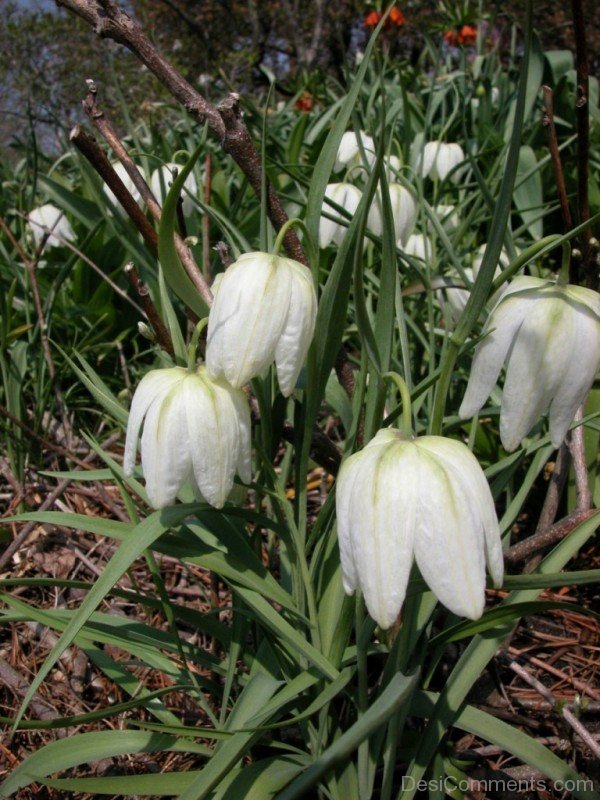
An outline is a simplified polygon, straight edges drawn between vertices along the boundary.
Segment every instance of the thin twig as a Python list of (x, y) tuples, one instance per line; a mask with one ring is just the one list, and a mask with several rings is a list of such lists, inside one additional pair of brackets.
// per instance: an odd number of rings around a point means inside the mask
[(550, 690), (530, 674), (525, 668), (506, 656), (509, 668), (524, 681), (533, 688), (550, 703), (554, 711), (562, 717), (581, 738), (590, 750), (596, 757), (600, 758), (600, 746), (581, 722), (566, 705), (561, 705)]
[(88, 161), (114, 195), (134, 224), (155, 257), (158, 253), (158, 238), (155, 230), (115, 170), (104, 152), (95, 139), (84, 131), (79, 123), (72, 130), (69, 137), (71, 141)]
[[(39, 327), (42, 350), (47, 367), (50, 380), (56, 399), (58, 411), (62, 424), (67, 448), (72, 445), (72, 432), (66, 405), (57, 377), (48, 337), (48, 327), (43, 308), (37, 277), (37, 269), (41, 248), (39, 248), (34, 259), (28, 258), (25, 252), (16, 239), (4, 219), (0, 215), (0, 226), (16, 251), (19, 255), (26, 269), (28, 275)], [(60, 217), (55, 223), (51, 232), (59, 221)]]
[[(528, 655), (528, 659), (532, 665), (537, 667), (555, 676), (561, 680), (572, 685), (577, 691), (590, 697), (596, 701), (600, 701), (600, 694), (591, 686), (587, 682), (581, 681), (572, 675), (568, 675), (551, 664), (536, 657)], [(524, 654), (516, 648), (509, 645), (508, 652), (511, 656), (518, 657)]]
[(565, 233), (571, 230), (573, 227), (572, 217), (569, 205), (556, 130), (554, 119), (553, 102), (553, 90), (548, 86), (543, 84), (542, 89), (543, 93), (544, 111), (543, 124), (547, 126), (548, 131), (549, 147), (555, 181), (560, 204), (563, 221), (563, 228)]
[[(53, 233), (52, 236), (59, 241), (61, 245), (69, 249), (93, 269), (112, 289), (117, 294), (134, 308), (142, 315), (144, 315), (144, 309), (138, 304), (106, 274), (87, 256), (78, 248), (57, 233)], [(32, 222), (47, 233), (51, 233), (51, 229), (37, 222)], [(26, 215), (21, 212), (18, 212), (20, 216), (26, 219)]]
[[(586, 38), (586, 26), (582, 4), (582, 0), (571, 0), (576, 52), (577, 89), (576, 106), (577, 137), (578, 147), (577, 151), (578, 199), (579, 223), (586, 222), (590, 218), (588, 181), (589, 159), (589, 69)], [(579, 238), (581, 249), (585, 283), (588, 288), (598, 290), (600, 283), (600, 276), (596, 259), (590, 258), (590, 239), (591, 235), (589, 225), (582, 232)]]
[[(576, 506), (578, 511), (586, 511), (591, 508), (592, 502), (592, 497), (589, 484), (589, 480), (588, 467), (586, 463), (585, 450), (584, 429), (583, 425), (578, 425), (572, 429), (567, 439), (567, 445), (571, 455), (575, 479), (577, 498), (577, 502)], [(575, 417), (575, 421), (580, 421), (583, 417), (583, 404), (577, 411)]]
[[(0, 569), (1, 571), (13, 556), (23, 545), (35, 527), (39, 524), (37, 520), (33, 520), (25, 525), (24, 527), (0, 556)], [(37, 511), (42, 512), (48, 510), (64, 492), (72, 482), (68, 478), (60, 481), (56, 487), (46, 498)], [(96, 451), (91, 451), (79, 464), (87, 469), (97, 456)], [(120, 438), (120, 431), (110, 436), (103, 444), (103, 448), (108, 447)], [(4, 414), (4, 409), (0, 409)]]
[[(208, 282), (211, 283), (212, 279), (210, 257), (210, 216), (205, 209), (202, 221), (202, 240), (203, 266), (204, 274)], [(204, 203), (207, 208), (211, 202), (212, 186), (212, 158), (210, 152), (205, 157), (204, 172)]]
[(512, 546), (504, 554), (504, 559), (507, 564), (515, 565), (532, 555), (561, 540), (580, 524), (591, 517), (600, 514), (600, 511), (594, 509), (583, 511), (575, 511), (562, 519), (550, 528), (543, 530)]
[[(131, 50), (185, 108), (191, 114), (201, 122), (207, 124), (211, 132), (217, 136), (224, 151), (230, 155), (240, 167), (257, 195), (261, 197), (262, 173), (261, 160), (242, 118), (238, 95), (233, 94), (216, 107), (207, 101), (167, 60), (148, 38), (137, 23), (112, 0), (56, 0), (58, 6), (64, 7), (86, 21), (100, 37), (114, 40)], [(267, 181), (267, 212), (274, 227), (278, 232), (288, 219), (284, 208), (271, 183)], [(289, 228), (284, 239), (284, 246), (288, 255), (304, 264), (308, 263), (304, 249), (293, 228)]]
[[(97, 100), (97, 88), (93, 81), (87, 81), (88, 92), (83, 104), (84, 111), (92, 123), (107, 143), (123, 166), (156, 223), (160, 223), (161, 215), (161, 207), (135, 164), (124, 146), (116, 130), (103, 110), (99, 108)], [(177, 253), (186, 272), (199, 294), (210, 307), (212, 300), (212, 292), (195, 260), (191, 251), (179, 234), (175, 233), (174, 238)]]
[(152, 300), (147, 285), (142, 282), (132, 261), (124, 266), (124, 271), (138, 297), (139, 297), (149, 323), (155, 333), (158, 344), (173, 357), (174, 350), (172, 341), (168, 331), (161, 318)]

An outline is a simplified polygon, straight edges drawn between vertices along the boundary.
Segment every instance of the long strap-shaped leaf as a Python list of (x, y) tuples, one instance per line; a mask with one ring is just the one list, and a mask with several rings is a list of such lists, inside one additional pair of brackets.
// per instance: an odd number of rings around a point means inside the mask
[(417, 680), (417, 675), (408, 676), (397, 673), (379, 697), (360, 719), (331, 745), (321, 756), (280, 794), (278, 800), (294, 800), (301, 797), (337, 764), (347, 758), (365, 740), (385, 723), (412, 694)]
[(201, 318), (206, 316), (208, 309), (206, 304), (192, 283), (181, 263), (175, 247), (174, 238), (176, 222), (176, 213), (178, 200), (185, 181), (192, 169), (204, 146), (202, 142), (192, 154), (189, 160), (179, 173), (168, 193), (162, 211), (158, 234), (158, 253), (163, 273), (168, 284), (178, 297)]
[(193, 505), (182, 505), (155, 512), (135, 527), (107, 564), (104, 570), (46, 659), (31, 685), (25, 697), (15, 720), (14, 729), (16, 730), (32, 698), (60, 656), (72, 642), (94, 611), (133, 562), (142, 555), (145, 549), (150, 548), (159, 537), (172, 526), (181, 522), (197, 506)]
[[(507, 625), (495, 638), (476, 636), (466, 649), (455, 666), (436, 704), (429, 723), (422, 735), (411, 763), (407, 771), (407, 779), (410, 778), (410, 787), (398, 795), (398, 800), (410, 800), (414, 797), (418, 783), (423, 776), (447, 729), (455, 723), (461, 706), (474, 683), (493, 657), (505, 636), (510, 632), (511, 626)], [(562, 568), (585, 543), (597, 527), (600, 519), (600, 514), (596, 514), (575, 528), (542, 562), (537, 571), (553, 573)], [(502, 605), (507, 605), (534, 600), (540, 592), (541, 588), (512, 592)], [(573, 793), (574, 796), (585, 798), (591, 795)]]
[[(588, 788), (592, 783), (581, 778), (575, 770), (570, 767), (568, 763), (527, 734), (485, 712), (471, 706), (465, 706), (454, 721), (454, 726), (500, 747), (541, 772), (553, 781), (562, 783), (563, 787), (569, 786), (572, 795), (583, 800), (598, 800), (598, 793)], [(415, 694), (411, 707), (411, 714), (421, 717), (430, 718), (439, 697), (438, 693), (420, 691)]]
[(85, 763), (126, 754), (161, 751), (173, 749), (185, 749), (189, 742), (185, 742), (183, 748), (178, 747), (179, 741), (177, 737), (143, 731), (112, 730), (107, 731), (87, 733), (54, 742), (40, 749), (20, 764), (0, 788), (0, 797), (10, 797), (21, 788), (28, 785), (39, 778), (44, 778), (50, 774)]

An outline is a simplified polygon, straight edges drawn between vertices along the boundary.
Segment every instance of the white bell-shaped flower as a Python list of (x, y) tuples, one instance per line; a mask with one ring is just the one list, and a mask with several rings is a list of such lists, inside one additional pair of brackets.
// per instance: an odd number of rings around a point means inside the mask
[(384, 159), (384, 166), (388, 183), (391, 183), (397, 180), (397, 177), (402, 168), (402, 160), (397, 156), (393, 155)]
[(317, 308), (317, 299), (310, 271), (295, 260), (263, 252), (252, 252), (243, 255), (225, 271), (219, 283), (209, 315), (206, 357), (207, 368), (213, 377), (225, 377), (234, 387), (241, 387), (275, 361), (280, 389), (284, 397), (291, 395), (307, 354), (314, 332)]
[(498, 521), (488, 483), (475, 457), (464, 443), (438, 436), (425, 436), (412, 439), (396, 430), (382, 429), (364, 449), (345, 460), (338, 476), (336, 490), (337, 525), (344, 588), (348, 595), (360, 587), (370, 614), (383, 630), (390, 628), (396, 621), (404, 600), (414, 556), (423, 578), (439, 600), (455, 614), (473, 619), (480, 617), (484, 609), (485, 569), (486, 561), (496, 587), (500, 586), (503, 578), (503, 558)]
[(454, 169), (465, 160), (463, 149), (459, 144), (453, 143), (448, 144), (437, 141), (426, 142), (418, 161), (417, 171), (421, 172), (424, 177), (430, 176), (433, 179), (437, 178), (442, 181), (454, 170), (452, 174), (451, 180), (456, 183), (460, 176), (460, 172)]
[[(447, 302), (450, 317), (450, 321), (454, 324), (457, 322), (465, 308), (470, 295), (470, 289), (458, 287), (449, 287), (437, 293), (440, 305), (444, 308), (444, 302)], [(472, 262), (472, 268), (465, 268), (464, 273), (472, 284), (475, 280), (479, 271), (487, 245), (483, 244), (479, 248)], [(509, 256), (503, 248), (499, 260), (499, 265), (495, 271), (494, 278), (498, 277), (503, 269), (509, 266)], [(453, 275), (460, 284), (462, 282), (461, 278), (457, 275)]]
[(403, 248), (405, 254), (411, 256), (416, 257), (426, 262), (431, 256), (432, 250), (430, 241), (425, 235), (417, 233), (419, 234), (411, 234), (408, 238)]
[(361, 144), (368, 165), (372, 166), (376, 159), (375, 147), (373, 139), (365, 133), (361, 131), (358, 137), (354, 131), (349, 131), (343, 134), (338, 150), (334, 167), (334, 171), (339, 171), (344, 168), (363, 163), (363, 159), (361, 153)]
[[(333, 243), (339, 246), (347, 231), (348, 221), (344, 224), (328, 217), (335, 217), (341, 219), (341, 215), (325, 201), (319, 225), (319, 247), (324, 248)], [(344, 209), (352, 216), (355, 212), (361, 200), (361, 190), (349, 183), (342, 182), (326, 185), (325, 197)]]
[[(31, 232), (36, 246), (39, 246), (47, 235), (46, 246), (51, 247), (64, 246), (64, 241), (72, 242), (76, 239), (75, 234), (69, 221), (62, 210), (53, 205), (48, 203), (31, 211), (28, 216), (28, 226)], [(51, 230), (51, 235), (47, 232)]]
[(550, 281), (527, 276), (517, 276), (500, 296), (483, 329), (484, 337), (476, 348), (466, 393), (459, 411), (461, 418), (470, 417), (480, 409), (497, 382), (503, 363), (507, 362), (500, 414), (500, 438), (506, 450), (513, 452), (543, 414), (549, 411), (549, 431), (552, 444), (558, 448), (563, 440), (579, 406), (587, 395), (600, 365), (600, 294), (580, 286), (556, 284)]
[[(111, 165), (135, 201), (139, 205), (141, 205), (141, 196), (134, 183), (127, 172), (124, 166), (121, 162), (115, 162)], [(110, 188), (105, 184), (103, 188), (104, 193), (110, 200), (121, 216), (125, 216), (126, 213), (114, 194)]]
[(218, 508), (222, 507), (232, 489), (236, 472), (246, 484), (251, 478), (251, 428), (249, 407), (243, 391), (233, 388), (224, 380), (210, 378), (205, 366), (193, 371), (178, 367), (151, 371), (142, 379), (133, 397), (128, 423), (124, 457), (124, 472), (130, 476), (134, 469), (138, 436), (143, 423), (141, 442), (141, 458), (147, 493), (152, 506), (159, 509), (173, 503), (182, 487), (189, 486), (210, 504)]
[[(395, 232), (395, 240), (401, 244), (405, 244), (413, 228), (416, 217), (416, 205), (410, 192), (399, 183), (392, 183), (388, 186)], [(380, 236), (383, 231), (382, 193), (377, 192), (369, 211), (367, 221), (368, 227), (373, 234)]]
[[(183, 167), (175, 163), (168, 163), (153, 171), (151, 179), (151, 189), (154, 196), (162, 206), (174, 180)], [(198, 189), (195, 174), (191, 171), (184, 181), (184, 185), (181, 194), (183, 211), (186, 215), (192, 211), (194, 207), (194, 202), (193, 198), (197, 196)]]

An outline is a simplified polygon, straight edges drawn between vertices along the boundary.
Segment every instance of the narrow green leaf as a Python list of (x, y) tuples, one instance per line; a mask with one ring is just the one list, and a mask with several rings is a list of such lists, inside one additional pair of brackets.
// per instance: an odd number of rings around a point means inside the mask
[(28, 690), (17, 715), (14, 727), (16, 729), (32, 698), (62, 653), (72, 642), (95, 609), (133, 562), (163, 534), (171, 526), (180, 522), (190, 511), (189, 507), (183, 505), (155, 512), (137, 526), (129, 537), (123, 543), (107, 564), (102, 574), (74, 616), (45, 661)]
[(193, 285), (181, 263), (175, 247), (174, 238), (177, 221), (176, 217), (177, 205), (184, 183), (205, 145), (202, 141), (195, 150), (186, 164), (181, 170), (174, 181), (167, 195), (162, 211), (158, 234), (158, 255), (165, 278), (168, 284), (178, 297), (201, 318), (207, 315), (208, 307)]
[(360, 719), (328, 748), (281, 793), (278, 800), (294, 800), (301, 797), (332, 769), (337, 764), (342, 762), (356, 750), (358, 746), (382, 726), (398, 709), (402, 703), (407, 701), (414, 690), (417, 680), (417, 675), (407, 676), (397, 673), (382, 693)]

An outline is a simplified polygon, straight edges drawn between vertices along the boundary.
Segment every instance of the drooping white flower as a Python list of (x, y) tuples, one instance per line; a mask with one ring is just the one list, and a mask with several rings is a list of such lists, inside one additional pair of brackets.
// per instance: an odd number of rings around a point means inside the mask
[(555, 447), (560, 446), (579, 406), (589, 390), (600, 365), (600, 296), (597, 292), (577, 286), (556, 284), (550, 281), (527, 276), (517, 276), (500, 296), (484, 327), (484, 338), (476, 348), (466, 393), (459, 411), (461, 418), (470, 417), (480, 409), (497, 382), (503, 363), (507, 362), (500, 414), (500, 437), (506, 450), (514, 451), (539, 418), (548, 411), (550, 440)]
[[(175, 163), (168, 163), (153, 171), (151, 179), (151, 189), (154, 196), (162, 206), (176, 176), (182, 170), (181, 166)], [(182, 203), (182, 208), (185, 215), (194, 209), (194, 202), (193, 198), (197, 196), (198, 189), (196, 179), (192, 171), (185, 179), (183, 189), (181, 193)]]
[(443, 181), (448, 176), (451, 171), (455, 170), (452, 174), (451, 180), (456, 183), (460, 176), (460, 172), (454, 169), (465, 160), (463, 149), (458, 143), (451, 143), (448, 144), (437, 141), (432, 141), (426, 143), (418, 159), (417, 170), (425, 177), (429, 176), (433, 179), (438, 178)]
[(401, 159), (397, 156), (391, 155), (390, 157), (384, 159), (384, 167), (386, 171), (386, 178), (389, 183), (394, 182), (397, 178), (397, 174), (401, 171), (402, 167), (402, 163)]
[(194, 372), (178, 367), (151, 371), (141, 381), (134, 395), (129, 416), (124, 457), (124, 473), (132, 475), (135, 463), (137, 442), (142, 423), (141, 451), (142, 465), (148, 496), (153, 507), (160, 509), (174, 502), (182, 486), (189, 485), (209, 503), (218, 508), (222, 507), (231, 491), (236, 472), (245, 483), (251, 480), (250, 415), (248, 404), (243, 391), (233, 388), (224, 380), (211, 378), (203, 365)]
[[(331, 216), (341, 218), (340, 214), (325, 201), (319, 225), (319, 245), (322, 249), (332, 243), (340, 245), (347, 231), (347, 224), (327, 218)], [(362, 195), (359, 189), (350, 183), (341, 182), (326, 185), (325, 198), (330, 200), (346, 210), (352, 216), (358, 207)], [(327, 217), (324, 212), (327, 212)]]
[(428, 260), (431, 256), (432, 249), (431, 244), (428, 238), (422, 234), (410, 234), (403, 249), (407, 255), (419, 258), (424, 261)]
[[(140, 194), (132, 180), (128, 174), (124, 166), (121, 162), (115, 162), (111, 165), (135, 201), (139, 205), (141, 205), (141, 198)], [(110, 188), (105, 184), (103, 188), (104, 193), (110, 200), (119, 213), (124, 217), (126, 213), (114, 194)]]
[[(438, 292), (438, 300), (441, 306), (447, 301), (450, 316), (452, 324), (457, 322), (465, 308), (470, 295), (470, 288), (451, 287)], [(472, 268), (465, 268), (464, 273), (472, 284), (475, 280), (479, 271), (487, 245), (483, 244), (478, 249), (477, 253), (473, 259)], [(495, 271), (494, 278), (498, 277), (503, 269), (508, 266), (510, 260), (505, 250), (503, 249), (500, 256), (498, 266)], [(454, 275), (458, 283), (462, 283), (462, 279), (458, 275)]]
[(338, 150), (334, 167), (334, 171), (338, 171), (346, 167), (363, 163), (359, 141), (362, 146), (368, 166), (372, 166), (376, 159), (374, 140), (365, 133), (361, 131), (358, 136), (354, 131), (349, 131), (343, 134)]
[[(395, 240), (401, 244), (406, 243), (414, 225), (416, 214), (416, 205), (410, 192), (399, 183), (392, 183), (388, 186), (395, 231)], [(383, 218), (381, 193), (377, 192), (368, 213), (367, 224), (372, 233), (379, 236), (383, 233)]]
[(442, 437), (428, 436), (409, 439), (396, 430), (382, 429), (363, 450), (344, 461), (337, 480), (336, 493), (337, 525), (344, 589), (349, 594), (360, 588), (370, 615), (384, 629), (390, 628), (397, 618), (404, 600), (414, 555), (423, 578), (439, 600), (455, 614), (475, 619), (483, 613), (486, 561), (496, 587), (502, 584), (503, 558), (498, 522), (491, 493), (484, 474), (475, 457), (463, 443)]
[(284, 396), (289, 396), (294, 389), (314, 333), (317, 307), (317, 299), (310, 271), (295, 260), (263, 252), (253, 252), (241, 255), (225, 272), (219, 282), (209, 316), (207, 339), (206, 362), (210, 374), (216, 377), (225, 377), (234, 387), (241, 387), (275, 361), (280, 389)]
[[(64, 216), (64, 211), (49, 203), (32, 210), (28, 216), (28, 226), (31, 232), (36, 246), (39, 246), (47, 235), (46, 246), (50, 247), (65, 246), (62, 240), (70, 242), (74, 241), (76, 237), (69, 220)], [(48, 234), (48, 230), (52, 230), (52, 234)]]

